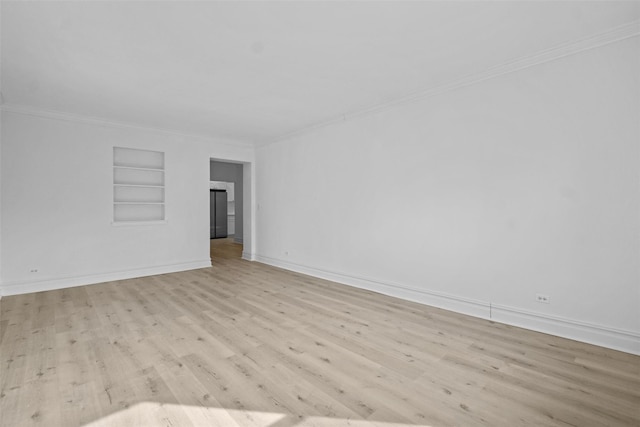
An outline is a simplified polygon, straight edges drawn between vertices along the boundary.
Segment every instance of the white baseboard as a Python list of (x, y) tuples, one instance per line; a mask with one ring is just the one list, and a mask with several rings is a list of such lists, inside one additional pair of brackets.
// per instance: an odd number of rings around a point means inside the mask
[(255, 259), (255, 255), (248, 252), (244, 252), (243, 250), (242, 255), (242, 259), (250, 261), (254, 261)]
[(268, 257), (257, 255), (254, 260), (267, 264), (293, 271), (355, 287), (369, 290), (383, 294), (461, 313), (486, 319), (490, 317), (490, 304), (484, 302), (442, 293), (414, 289), (400, 285), (381, 282), (373, 279), (354, 276), (342, 273), (332, 272)]
[(0, 294), (5, 296), (22, 294), (45, 291), (99, 283), (170, 273), (195, 269), (211, 267), (211, 259), (174, 264), (141, 268), (131, 270), (114, 272), (91, 275), (49, 278), (45, 280), (35, 281), (15, 281), (3, 282), (0, 288)]
[(315, 268), (278, 259), (257, 255), (254, 260), (262, 263), (355, 287), (370, 290), (378, 293), (485, 319), (544, 333), (600, 346), (633, 354), (640, 355), (640, 333), (612, 328), (539, 313), (535, 313), (512, 307), (497, 305), (487, 302), (469, 299), (447, 294), (425, 290), (419, 290), (396, 284), (386, 283), (375, 280)]
[(640, 334), (635, 332), (597, 325), (566, 318), (531, 312), (521, 309), (506, 306), (492, 305), (493, 320), (502, 323), (549, 334), (633, 354), (640, 355)]

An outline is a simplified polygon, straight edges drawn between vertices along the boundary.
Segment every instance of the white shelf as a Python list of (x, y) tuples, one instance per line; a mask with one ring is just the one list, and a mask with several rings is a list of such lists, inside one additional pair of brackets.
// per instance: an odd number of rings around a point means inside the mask
[(153, 186), (164, 186), (164, 171), (161, 171), (153, 169), (129, 168), (114, 168), (114, 185), (130, 185)]
[(156, 151), (136, 149), (121, 147), (114, 147), (114, 167), (125, 167), (141, 169), (152, 169), (164, 171), (165, 167), (164, 157), (164, 153)]
[(114, 202), (114, 205), (164, 205), (164, 202)]
[(164, 185), (155, 185), (135, 184), (114, 184), (114, 187), (131, 187), (150, 188), (164, 188)]
[(118, 147), (114, 147), (113, 181), (114, 189), (114, 223), (126, 223), (130, 224), (143, 223), (157, 223), (165, 220), (165, 194), (164, 153), (155, 151), (134, 149)]
[(123, 169), (140, 170), (153, 171), (157, 171), (164, 172), (164, 169), (152, 168), (142, 167), (122, 166), (113, 164), (115, 165), (113, 167), (117, 169)]
[(150, 221), (117, 221), (119, 222), (113, 221), (112, 224), (114, 226), (141, 226), (162, 225), (167, 223), (167, 220), (154, 220)]

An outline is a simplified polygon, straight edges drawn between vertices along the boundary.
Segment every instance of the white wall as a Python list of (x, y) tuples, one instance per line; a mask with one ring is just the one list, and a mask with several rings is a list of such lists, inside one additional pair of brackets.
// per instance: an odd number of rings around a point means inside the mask
[[(38, 116), (14, 112), (3, 111), (1, 168), (2, 220), (2, 290), (5, 295), (209, 266), (209, 163), (211, 157), (248, 162), (253, 162), (253, 149), (236, 147), (218, 142), (173, 134), (134, 128)], [(119, 146), (164, 151), (166, 167), (166, 223), (153, 225), (113, 226), (113, 146)]]
[[(2, 199), (3, 199), (1, 190), (3, 186), (2, 181), (3, 181), (2, 174), (2, 153), (3, 149), (2, 138), (2, 131), (3, 113), (2, 109), (0, 108), (0, 300), (2, 297), (2, 276), (3, 278), (2, 269), (2, 264), (1, 260), (2, 258), (2, 246), (1, 242), (3, 241), (2, 228)], [(0, 88), (0, 107), (1, 107), (2, 103), (2, 97), (1, 86)], [(0, 66), (1, 69), (1, 63)], [(1, 76), (0, 79), (1, 82)]]
[[(640, 242), (639, 179), (640, 49), (638, 36), (379, 112), (335, 124), (257, 150), (257, 260), (479, 316), (633, 352), (640, 353)], [(550, 305), (535, 302), (537, 292), (551, 296)]]
[[(3, 112), (1, 108), (0, 109), (0, 188), (2, 188), (2, 120)], [(2, 92), (2, 55), (1, 42), (0, 45), (0, 107), (3, 105), (4, 99)], [(2, 236), (2, 194), (0, 189), (0, 241), (1, 243), (3, 239)], [(2, 279), (2, 263), (0, 262), (0, 300), (2, 297), (2, 291), (1, 287)], [(0, 2), (0, 34), (2, 34), (1, 28), (2, 18), (2, 2)], [(2, 249), (0, 243), (0, 260), (2, 259)]]
[(243, 247), (242, 258), (251, 261), (255, 261), (255, 254), (257, 230), (257, 215), (255, 191), (256, 187), (256, 182), (255, 163), (243, 163)]

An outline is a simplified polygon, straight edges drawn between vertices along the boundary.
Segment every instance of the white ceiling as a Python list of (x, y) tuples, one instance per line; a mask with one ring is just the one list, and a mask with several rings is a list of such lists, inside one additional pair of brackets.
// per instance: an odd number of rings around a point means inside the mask
[(561, 44), (596, 34), (640, 18), (640, 2), (512, 1), (320, 1), (308, 2), (120, 1), (53, 1), (33, 2), (4, 0), (1, 5), (2, 65), (2, 90), (5, 104), (81, 115), (126, 123), (254, 143), (271, 141), (345, 114), (434, 87)]

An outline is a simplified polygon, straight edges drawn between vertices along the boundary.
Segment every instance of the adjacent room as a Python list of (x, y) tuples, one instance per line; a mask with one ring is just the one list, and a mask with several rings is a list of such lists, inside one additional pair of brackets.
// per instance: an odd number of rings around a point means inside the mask
[(640, 1), (346, 1), (0, 1), (0, 426), (224, 426), (271, 427), (640, 426)]

